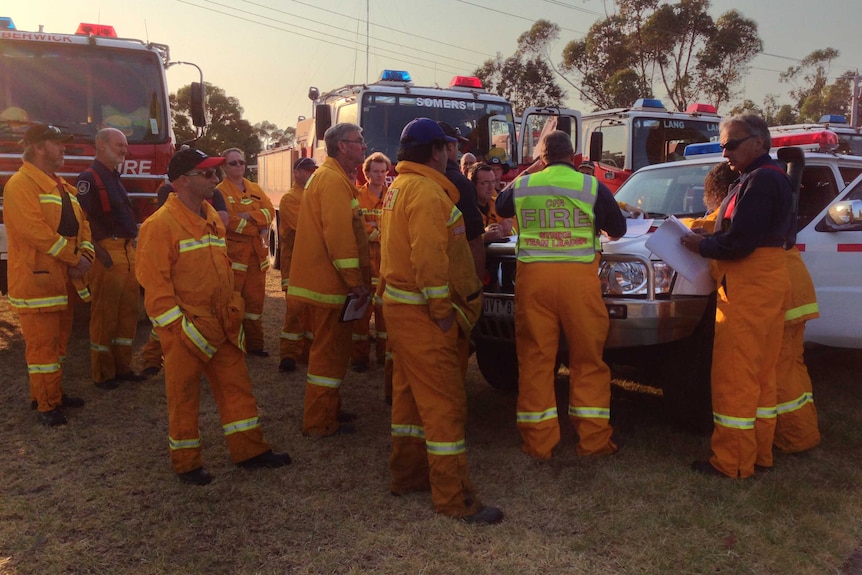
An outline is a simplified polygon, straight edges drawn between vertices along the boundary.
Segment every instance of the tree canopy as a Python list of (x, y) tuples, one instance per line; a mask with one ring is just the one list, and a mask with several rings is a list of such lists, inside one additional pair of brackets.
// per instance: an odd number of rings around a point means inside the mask
[(262, 150), (261, 141), (254, 127), (246, 120), (242, 118), (243, 110), (237, 98), (226, 95), (225, 90), (206, 82), (207, 113), (209, 121), (203, 136), (195, 141), (196, 131), (191, 121), (190, 112), (190, 102), (191, 86), (185, 86), (170, 96), (172, 120), (177, 144), (188, 143), (210, 155), (216, 155), (228, 148), (234, 147), (244, 150), (248, 163), (255, 164), (257, 155)]

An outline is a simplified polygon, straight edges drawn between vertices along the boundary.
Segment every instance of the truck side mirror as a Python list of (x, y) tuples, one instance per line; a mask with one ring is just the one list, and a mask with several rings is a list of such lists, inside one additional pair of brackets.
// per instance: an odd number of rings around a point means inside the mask
[(190, 92), (190, 113), (192, 122), (195, 127), (202, 128), (208, 125), (206, 113), (206, 99), (205, 84), (198, 82), (192, 82)]
[(331, 109), (329, 105), (325, 104), (320, 104), (315, 107), (315, 125), (316, 139), (319, 141), (324, 141), (325, 132), (330, 128), (332, 124)]
[(562, 131), (571, 136), (572, 132), (572, 119), (570, 116), (560, 115), (557, 119), (557, 125), (556, 129)]
[(591, 133), (589, 145), (589, 159), (595, 162), (600, 162), (602, 158), (603, 144), (603, 135), (601, 131), (595, 131)]

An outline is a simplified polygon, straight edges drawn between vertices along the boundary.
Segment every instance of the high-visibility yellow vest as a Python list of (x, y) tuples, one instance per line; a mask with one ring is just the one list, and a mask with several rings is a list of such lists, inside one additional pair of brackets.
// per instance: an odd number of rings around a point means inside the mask
[(522, 262), (574, 262), (589, 263), (593, 261), (600, 246), (599, 239), (595, 232), (595, 216), (594, 209), (598, 188), (597, 180), (580, 173), (569, 165), (550, 165), (542, 171), (520, 178), (515, 182), (514, 201), (520, 230), (517, 248), (518, 260)]

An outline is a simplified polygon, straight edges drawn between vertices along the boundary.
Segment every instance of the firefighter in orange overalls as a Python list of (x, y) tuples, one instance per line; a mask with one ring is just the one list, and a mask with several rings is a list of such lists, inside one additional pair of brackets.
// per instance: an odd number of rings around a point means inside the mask
[(40, 423), (50, 426), (63, 425), (68, 421), (61, 408), (84, 406), (83, 399), (65, 395), (62, 389), (62, 367), (72, 326), (74, 301), (70, 301), (70, 294), (76, 291), (83, 300), (91, 299), (83, 279), (94, 257), (89, 226), (75, 196), (75, 189), (55, 173), (63, 165), (65, 145), (73, 137), (50, 125), (36, 124), (27, 129), (24, 139), (23, 165), (6, 183), (3, 197), (4, 215), (8, 244), (8, 296), (10, 304), (17, 312), (25, 342), (25, 356), (28, 367), (31, 399), (38, 409)]
[(598, 274), (600, 235), (603, 229), (612, 239), (624, 236), (626, 229), (625, 220), (609, 190), (595, 179), (578, 172), (573, 164), (573, 149), (570, 136), (561, 130), (545, 135), (542, 157), (544, 169), (518, 178), (513, 186), (500, 193), (495, 206), (502, 217), (516, 216), (520, 227), (517, 249), (515, 312), (516, 343), (519, 371), (519, 389), (516, 420), (523, 439), (522, 451), (537, 459), (550, 459), (560, 437), (554, 382), (560, 325), (568, 344), (570, 378), (568, 414), (579, 436), (577, 451), (579, 455), (608, 455), (617, 451), (610, 422), (610, 370), (602, 358), (609, 325), (608, 313), (603, 302)]
[(744, 114), (725, 119), (720, 125), (720, 141), (730, 167), (741, 175), (738, 182), (722, 204), (715, 225), (715, 233), (709, 236), (693, 233), (680, 238), (683, 246), (713, 260), (712, 271), (719, 284), (711, 380), (714, 427), (711, 444), (713, 456), (707, 461), (696, 461), (691, 465), (696, 472), (720, 477), (743, 478), (752, 476), (756, 470), (768, 470), (773, 464), (772, 452), (776, 418), (776, 369), (784, 327), (785, 301), (790, 289), (784, 246), (791, 226), (792, 189), (784, 171), (768, 154), (772, 141), (766, 122), (754, 115)]
[(820, 316), (812, 280), (798, 249), (794, 246), (785, 252), (791, 287), (791, 293), (784, 319), (783, 339), (776, 369), (777, 416), (774, 443), (775, 448), (784, 453), (796, 453), (813, 448), (821, 442), (811, 380), (804, 359), (804, 330), (807, 321)]
[[(279, 207), (279, 224), (280, 268), (282, 279), (282, 288), (286, 294), (289, 283), (290, 268), (296, 235), (296, 230), (302, 197), (306, 184), (317, 168), (315, 161), (307, 157), (302, 157), (295, 161), (293, 167), (293, 184), (290, 190), (281, 197)], [(279, 371), (290, 372), (296, 370), (296, 362), (308, 356), (308, 341), (310, 334), (307, 329), (307, 322), (300, 302), (294, 299), (286, 300), (286, 307), (284, 323), (280, 336), (279, 355), (280, 359)]]
[(409, 122), (402, 132), (396, 176), (383, 201), (381, 251), (381, 288), (394, 362), (391, 433), (393, 444), (390, 466), (392, 478), (391, 491), (394, 495), (430, 490), (436, 511), (472, 523), (498, 523), (504, 515), (497, 507), (484, 506), (476, 496), (467, 471), (465, 425), (467, 406), (461, 362), (469, 347), (469, 334), (481, 310), (481, 287), (466, 238), (464, 220), (456, 205), (458, 190), (445, 175), (448, 142), (454, 142), (433, 119), (421, 118)]
[(340, 413), (340, 386), (348, 368), (351, 353), (353, 321), (340, 321), (348, 294), (353, 294), (359, 304), (366, 303), (370, 295), (370, 265), (365, 225), (359, 213), (355, 184), (348, 174), (355, 172), (363, 162), (366, 146), (359, 127), (348, 122), (329, 127), (324, 136), (327, 158), (309, 180), (303, 195), (297, 227), (287, 295), (288, 305), (294, 299), (304, 307), (312, 333), (304, 406), (303, 435), (325, 436), (356, 431), (346, 420), (353, 414)]
[(145, 292), (145, 308), (159, 335), (164, 355), (166, 392), (169, 416), (169, 441), (172, 465), (182, 482), (205, 486), (213, 477), (203, 468), (201, 435), (198, 424), (200, 401), (201, 375), (206, 375), (214, 395), (233, 462), (243, 468), (280, 467), (291, 463), (290, 455), (273, 453), (263, 436), (244, 355), (243, 298), (234, 288), (234, 278), (225, 245), (224, 227), (216, 211), (205, 201), (212, 196), (217, 181), (215, 168), (225, 161), (222, 157), (209, 157), (199, 150), (188, 148), (176, 152), (169, 163), (168, 174), (175, 190), (163, 207), (145, 221), (140, 230), (136, 275)]
[(89, 284), (93, 299), (90, 312), (90, 337), (92, 374), (96, 386), (101, 389), (115, 389), (120, 381), (143, 381), (146, 377), (134, 373), (131, 367), (132, 347), (137, 327), (140, 289), (134, 275), (136, 238), (138, 230), (133, 210), (117, 169), (124, 161), (128, 148), (126, 137), (121, 130), (106, 128), (97, 133), (95, 139), (96, 153), (94, 161), (79, 177), (76, 185), (79, 201), (86, 212), (96, 253), (96, 259), (89, 273)]
[[(360, 212), (364, 220), (367, 233), (371, 265), (372, 289), (375, 290), (379, 282), (380, 256), (380, 230), (378, 225), (381, 212), (382, 199), (386, 189), (385, 181), (391, 167), (390, 159), (379, 151), (365, 158), (362, 167), (367, 183), (358, 189), (357, 196)], [(351, 370), (361, 373), (367, 371), (370, 351), (369, 327), (373, 306), (369, 306), (365, 317), (354, 322), (353, 346)], [(380, 366), (385, 363), (387, 334), (381, 303), (374, 302), (373, 309), (375, 321), (376, 361)]]
[(265, 295), (266, 272), (269, 268), (268, 239), (274, 211), (274, 207), (265, 192), (255, 183), (243, 177), (246, 167), (244, 151), (232, 147), (221, 154), (225, 159), (225, 179), (217, 186), (224, 197), (229, 215), (229, 223), (227, 227), (227, 238), (228, 254), (231, 259), (237, 290), (241, 292), (245, 303), (244, 327), (246, 332), (247, 353), (261, 357), (269, 357), (269, 352), (265, 349), (262, 318)]

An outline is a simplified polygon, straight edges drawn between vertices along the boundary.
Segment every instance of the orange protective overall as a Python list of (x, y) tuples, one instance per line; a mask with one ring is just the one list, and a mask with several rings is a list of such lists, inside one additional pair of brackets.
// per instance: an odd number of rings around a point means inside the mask
[[(375, 301), (374, 305), (369, 306), (365, 316), (361, 319), (354, 322), (353, 339), (352, 362), (367, 363), (369, 359), (370, 349), (370, 321), (373, 311), (375, 327), (375, 350), (377, 363), (383, 364), (385, 359), (387, 334), (382, 306)], [(386, 191), (385, 186), (380, 198), (368, 189), (367, 184), (357, 190), (357, 199), (368, 237), (369, 252), (371, 265), (372, 285), (375, 291), (379, 282), (380, 270), (380, 233), (379, 222), (382, 211), (382, 198)]]
[[(400, 162), (396, 168), (399, 174), (388, 191), (383, 206), (381, 276), (384, 306), (394, 363), (392, 398), (392, 454), (390, 459), (391, 491), (397, 493), (431, 489), (435, 511), (454, 517), (470, 516), (482, 507), (469, 478), (466, 459), (465, 424), (467, 408), (462, 365), (469, 344), (467, 337), (481, 310), (480, 286), (466, 238), (463, 217), (453, 204), (459, 199), (457, 190), (444, 174), (424, 165), (411, 162)], [(444, 332), (438, 322), (454, 315), (455, 322)]]
[(240, 462), (270, 450), (261, 430), (244, 356), (243, 300), (234, 288), (231, 264), (226, 252), (223, 226), (216, 211), (206, 203), (202, 203), (203, 218), (186, 207), (176, 195), (172, 195), (163, 207), (144, 222), (140, 231), (136, 275), (145, 292), (145, 306), (160, 339), (164, 353), (166, 391), (169, 415), (169, 443), (173, 468), (179, 474), (202, 467), (202, 442), (198, 424), (201, 375), (206, 375), (218, 406), (223, 428), (233, 462)]
[(516, 276), (516, 344), (519, 368), (518, 425), (524, 441), (522, 449), (531, 456), (541, 459), (549, 459), (560, 438), (554, 382), (560, 324), (569, 346), (569, 416), (579, 435), (577, 450), (578, 455), (598, 455), (616, 452), (616, 446), (611, 439), (613, 428), (609, 423), (610, 411), (610, 370), (601, 357), (609, 326), (609, 319), (602, 298), (598, 275), (599, 258), (591, 263), (530, 263), (518, 262)]
[[(264, 350), (264, 342), (262, 318), (265, 295), (266, 273), (270, 266), (268, 252), (263, 243), (261, 233), (268, 234), (274, 212), (273, 205), (263, 190), (255, 183), (243, 178), (243, 190), (226, 178), (217, 187), (223, 194), (229, 216), (229, 222), (227, 228), (227, 247), (235, 279), (235, 289), (241, 293), (245, 303), (244, 325), (247, 349), (251, 351)], [(239, 213), (249, 213), (249, 219), (240, 218)]]
[(777, 406), (777, 418), (774, 442), (775, 447), (783, 452), (792, 453), (811, 449), (821, 442), (811, 380), (804, 359), (804, 331), (806, 321), (819, 317), (815, 288), (798, 249), (794, 247), (786, 252), (787, 265), (792, 289), (791, 301), (785, 314), (783, 339), (776, 372)]
[[(62, 367), (71, 330), (74, 292), (87, 301), (91, 297), (82, 280), (69, 281), (68, 268), (78, 263), (82, 254), (92, 260), (94, 255), (89, 226), (75, 197), (75, 188), (60, 178), (56, 180), (26, 160), (19, 171), (10, 178), (4, 189), (4, 222), (7, 230), (8, 254), (9, 303), (18, 313), (25, 342), (25, 356), (28, 368), (31, 399), (36, 399), (40, 413), (50, 411), (62, 405)], [(77, 235), (63, 235), (57, 231), (64, 224), (73, 223)], [(68, 221), (63, 221), (64, 203)]]
[(135, 251), (133, 240), (121, 238), (105, 238), (97, 242), (109, 255), (114, 263), (107, 269), (97, 257), (89, 272), (90, 289), (93, 294), (90, 325), (91, 359), (93, 381), (100, 382), (131, 372), (132, 347), (137, 327), (139, 291), (134, 273)]
[[(286, 193), (282, 197), (279, 204), (279, 228), (280, 268), (282, 280), (282, 288), (286, 294), (289, 284), (290, 268), (294, 249), (299, 212), (304, 189), (295, 182), (293, 187)], [(307, 360), (311, 334), (305, 312), (304, 307), (299, 300), (286, 298), (286, 309), (283, 327), (280, 335), (279, 354), (280, 359)]]
[(303, 423), (303, 434), (324, 436), (334, 434), (339, 426), (337, 415), (340, 402), (339, 388), (347, 370), (351, 351), (352, 322), (338, 322), (348, 291), (363, 286), (370, 291), (370, 267), (366, 234), (355, 197), (355, 187), (337, 160), (328, 158), (309, 179), (303, 196), (291, 264), (287, 297), (288, 304), (293, 300), (306, 309), (313, 337), (309, 355)]
[(758, 248), (747, 257), (737, 260), (720, 260), (713, 262), (713, 276), (724, 280), (718, 292), (713, 360), (711, 377), (713, 414), (715, 425), (711, 443), (713, 454), (709, 462), (727, 476), (744, 478), (753, 475), (755, 464), (767, 467), (772, 466), (772, 450), (776, 419), (776, 366), (781, 347), (786, 297), (790, 289), (784, 248), (778, 247)]

